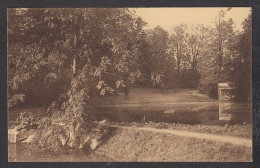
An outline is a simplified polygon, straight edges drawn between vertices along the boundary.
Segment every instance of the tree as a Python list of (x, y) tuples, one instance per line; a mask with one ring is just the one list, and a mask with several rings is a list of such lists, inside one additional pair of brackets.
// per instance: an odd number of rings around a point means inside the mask
[[(92, 66), (92, 74), (105, 83), (115, 86), (116, 81), (106, 81), (105, 76), (109, 74), (128, 83), (136, 79), (140, 74), (138, 70), (138, 65), (136, 60), (139, 54), (137, 42), (137, 36), (141, 33), (143, 24), (141, 20), (130, 11), (124, 8), (111, 9), (107, 8), (97, 9), (86, 8), (74, 9), (65, 8), (45, 9), (38, 8), (36, 9), (31, 8), (27, 9), (9, 9), (8, 18), (8, 47), (12, 48), (16, 44), (17, 54), (11, 57), (10, 55), (10, 60), (19, 58), (22, 54), (19, 54), (21, 48), (27, 47), (32, 50), (37, 48), (36, 55), (42, 55), (35, 64), (35, 67), (38, 67), (38, 72), (30, 69), (30, 73), (34, 80), (39, 80), (44, 79), (53, 83), (60, 81), (68, 81), (64, 83), (64, 89), (59, 92), (61, 93), (70, 87), (70, 82), (82, 69), (87, 64)], [(14, 78), (15, 73), (10, 74), (10, 79)], [(105, 93), (105, 91), (100, 88), (100, 92)], [(9, 88), (12, 90), (12, 84), (10, 83)], [(16, 77), (21, 78), (22, 73)], [(36, 84), (32, 80), (30, 84)], [(42, 84), (42, 88), (46, 88), (46, 86)], [(9, 93), (16, 93), (14, 90)], [(111, 87), (104, 87), (107, 88), (111, 90)], [(22, 68), (19, 72), (23, 72)], [(19, 82), (23, 85), (23, 81)], [(99, 82), (96, 79), (96, 84)]]
[[(205, 50), (201, 53), (202, 57), (199, 64), (200, 69), (199, 69), (201, 77), (200, 84), (200, 90), (208, 92), (214, 88), (213, 90), (217, 89), (217, 83), (222, 82), (232, 82), (232, 75), (234, 68), (234, 58), (236, 57), (237, 53), (236, 49), (235, 49), (238, 37), (238, 32), (234, 31), (234, 24), (233, 20), (225, 17), (226, 11), (225, 13), (222, 9), (216, 19), (215, 28), (210, 28), (208, 35), (208, 43), (204, 45), (206, 45)], [(217, 96), (217, 92), (213, 94), (216, 99)]]
[(186, 44), (185, 44), (188, 33), (184, 31), (187, 29), (187, 25), (182, 24), (178, 26), (177, 26), (173, 29), (173, 33), (171, 37), (172, 49), (175, 55), (176, 58), (177, 70), (179, 74), (182, 67), (182, 62), (185, 67), (185, 58), (184, 56)]
[[(64, 12), (62, 14), (63, 9), (40, 9), (42, 8), (35, 9), (31, 8), (27, 9), (12, 9), (8, 9), (8, 59), (15, 66), (8, 66), (13, 69), (14, 73), (9, 73), (13, 70), (10, 69), (8, 76), (12, 79), (19, 79), (17, 80), (10, 80), (9, 89), (10, 93), (15, 93), (19, 86), (22, 86), (26, 88), (21, 88), (25, 95), (30, 95), (30, 97), (42, 95), (32, 90), (39, 91), (35, 88), (40, 88), (45, 89), (50, 96), (43, 95), (40, 97), (51, 101), (57, 98), (58, 94), (53, 94), (53, 92), (48, 92), (48, 86), (53, 86), (55, 91), (54, 85), (58, 83), (64, 85), (64, 90), (60, 89), (60, 93), (65, 91), (70, 80), (70, 68), (72, 48), (69, 44), (70, 38), (68, 35), (73, 28), (71, 26), (69, 14)], [(66, 29), (62, 29), (66, 23), (68, 25)], [(63, 19), (68, 17), (67, 21)], [(23, 72), (27, 70), (27, 74)], [(29, 83), (31, 87), (27, 87)], [(12, 98), (11, 94), (8, 98)], [(26, 78), (22, 77), (26, 75)], [(52, 99), (49, 99), (51, 95)], [(16, 86), (18, 87), (11, 87)]]
[[(88, 100), (97, 91), (99, 95), (114, 94), (115, 86), (124, 84), (128, 87), (132, 83), (140, 76), (139, 65), (137, 59), (140, 55), (138, 41), (140, 41), (143, 23), (133, 12), (125, 8), (82, 8), (78, 9), (62, 8), (56, 8), (36, 9), (30, 8), (28, 9), (8, 9), (8, 16), (8, 97), (9, 107), (14, 106), (18, 101), (30, 96), (30, 93), (35, 96), (44, 97), (39, 90), (49, 93), (53, 97), (50, 101), (59, 99), (60, 95), (64, 95), (64, 99), (60, 100), (60, 105), (53, 112), (52, 117), (40, 120), (39, 129), (35, 139), (41, 145), (53, 146), (52, 141), (56, 141), (58, 135), (64, 134), (69, 139), (65, 145), (72, 147), (77, 147), (84, 142), (90, 128), (91, 122), (95, 116), (95, 111), (89, 107)], [(46, 126), (52, 131), (54, 136), (46, 137), (40, 135), (46, 135)], [(64, 126), (57, 128), (48, 121), (53, 120)], [(108, 74), (114, 78), (107, 78)]]
[(147, 32), (147, 39), (149, 47), (149, 52), (150, 56), (148, 60), (150, 67), (149, 69), (151, 73), (150, 75), (151, 81), (153, 86), (158, 86), (164, 88), (173, 88), (174, 86), (175, 60), (173, 56), (169, 53), (169, 37), (168, 32), (162, 29), (161, 27), (157, 26), (157, 27)]
[(191, 68), (193, 71), (197, 71), (197, 69), (198, 57), (199, 57), (201, 53), (200, 53), (204, 46), (207, 30), (207, 28), (202, 25), (200, 25), (196, 27), (192, 27), (189, 34), (188, 33), (187, 42), (187, 46), (189, 49), (189, 51), (191, 59)]
[(200, 57), (198, 57), (198, 61), (197, 68), (199, 75), (200, 75), (199, 86), (198, 88), (200, 92), (208, 94), (212, 98), (217, 98), (217, 83), (219, 79), (218, 73), (219, 71), (217, 63), (216, 54), (216, 49), (214, 41), (214, 35), (213, 37), (214, 29), (212, 28), (208, 27), (205, 29), (205, 34), (203, 42), (203, 47), (201, 51), (200, 52)]
[(222, 81), (230, 81), (229, 75), (224, 75), (228, 73), (225, 72), (230, 72), (231, 69), (230, 62), (231, 57), (234, 55), (234, 49), (232, 49), (235, 45), (236, 44), (235, 40), (237, 39), (236, 33), (234, 30), (234, 23), (232, 19), (226, 20), (225, 19), (226, 11), (225, 13), (222, 9), (217, 17), (216, 26), (216, 30), (214, 35), (215, 39), (214, 44), (215, 42), (215, 46), (217, 49), (217, 59), (216, 59), (218, 67), (219, 82)]
[(236, 44), (236, 46), (234, 49), (238, 52), (233, 59), (233, 66), (234, 70), (232, 72), (232, 80), (237, 88), (235, 94), (237, 102), (238, 101), (247, 102), (251, 102), (252, 92), (252, 14), (250, 13), (243, 23), (243, 30), (240, 35), (239, 33), (238, 39), (239, 39)]
[(176, 58), (177, 70), (177, 75), (178, 83), (179, 87), (192, 88), (196, 88), (198, 84), (199, 79), (199, 75), (197, 70), (198, 58), (202, 49), (204, 45), (204, 37), (205, 31), (203, 26), (197, 27), (189, 27), (183, 24), (173, 28), (173, 33), (171, 37), (170, 44), (170, 49), (175, 57)]

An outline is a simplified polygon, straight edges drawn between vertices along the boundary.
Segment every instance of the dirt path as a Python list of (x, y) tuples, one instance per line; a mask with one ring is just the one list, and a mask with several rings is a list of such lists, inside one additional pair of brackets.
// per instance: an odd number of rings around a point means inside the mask
[(221, 142), (225, 143), (229, 143), (235, 145), (245, 146), (248, 147), (252, 147), (252, 140), (243, 138), (240, 138), (228, 136), (218, 135), (202, 133), (193, 132), (187, 131), (183, 131), (167, 129), (160, 129), (144, 127), (131, 127), (125, 126), (111, 125), (105, 124), (106, 126), (113, 127), (121, 129), (135, 130), (148, 131), (156, 133), (160, 133), (173, 135), (185, 137), (195, 138), (208, 140)]
[(182, 102), (178, 103), (180, 102), (173, 103), (175, 102), (164, 103), (150, 102), (138, 103), (140, 102), (132, 103), (133, 102), (126, 104), (120, 104), (104, 105), (100, 105), (100, 107), (135, 107), (144, 106), (144, 104), (149, 105), (155, 106), (160, 105), (160, 106), (167, 105), (204, 105), (203, 107), (207, 105), (218, 105), (218, 101), (212, 101), (208, 102)]

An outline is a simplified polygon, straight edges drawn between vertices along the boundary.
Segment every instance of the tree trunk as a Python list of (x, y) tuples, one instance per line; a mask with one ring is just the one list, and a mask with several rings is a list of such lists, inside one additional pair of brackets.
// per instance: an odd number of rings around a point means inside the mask
[(179, 75), (180, 67), (180, 53), (178, 43), (177, 45), (177, 49), (176, 52), (177, 50), (176, 56), (177, 54), (177, 71)]
[(221, 21), (219, 17), (219, 26), (218, 31), (219, 35), (218, 39), (219, 37), (218, 42), (219, 42), (218, 45), (219, 45), (218, 48), (218, 53), (219, 51), (218, 56), (218, 63), (219, 73), (221, 73), (222, 65), (222, 44), (221, 29)]
[(76, 68), (77, 62), (76, 62), (78, 54), (78, 48), (79, 32), (79, 26), (77, 22), (77, 17), (75, 20), (75, 28), (74, 43), (74, 53), (73, 62), (72, 67), (71, 65), (73, 71), (73, 75), (77, 74), (76, 73)]
[(76, 57), (73, 58), (73, 64), (72, 66), (73, 74), (77, 73), (76, 72)]

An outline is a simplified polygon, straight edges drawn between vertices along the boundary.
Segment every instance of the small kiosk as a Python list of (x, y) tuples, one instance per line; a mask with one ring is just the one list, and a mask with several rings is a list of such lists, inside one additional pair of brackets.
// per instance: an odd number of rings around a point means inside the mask
[(235, 89), (234, 84), (232, 83), (218, 83), (218, 89), (219, 107), (219, 120), (225, 120), (230, 121), (232, 116), (231, 111), (232, 113), (232, 106), (234, 106), (234, 102), (233, 99), (234, 97), (233, 92)]

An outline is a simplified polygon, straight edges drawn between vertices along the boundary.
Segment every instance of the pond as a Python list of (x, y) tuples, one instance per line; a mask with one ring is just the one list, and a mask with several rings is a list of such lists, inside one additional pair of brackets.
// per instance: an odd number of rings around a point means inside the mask
[[(108, 97), (93, 99), (91, 104), (96, 104), (97, 113), (96, 116), (96, 120), (99, 121), (106, 119), (115, 122), (159, 122), (176, 123), (194, 125), (192, 124), (213, 125), (224, 125), (227, 123), (218, 121), (218, 102), (210, 99), (194, 91), (181, 91), (175, 94), (164, 94), (158, 91), (149, 89), (149, 90), (140, 89), (138, 90), (134, 90), (129, 95), (127, 100), (123, 99), (124, 96)], [(100, 162), (104, 161), (105, 162), (112, 160), (103, 155), (97, 154), (95, 151), (88, 155), (78, 150), (61, 152), (57, 153), (53, 152), (40, 151), (31, 147), (27, 144), (8, 144), (8, 158), (10, 162), (91, 162), (96, 161)], [(15, 109), (8, 112), (8, 129), (13, 128), (17, 123), (16, 118), (19, 116), (20, 112), (32, 112), (36, 117), (41, 118), (46, 115), (46, 111), (47, 107), (36, 107), (34, 108)], [(234, 123), (247, 121), (250, 122), (250, 116), (239, 115)], [(243, 111), (249, 111), (247, 109)]]

